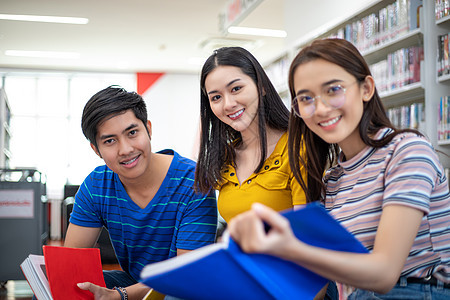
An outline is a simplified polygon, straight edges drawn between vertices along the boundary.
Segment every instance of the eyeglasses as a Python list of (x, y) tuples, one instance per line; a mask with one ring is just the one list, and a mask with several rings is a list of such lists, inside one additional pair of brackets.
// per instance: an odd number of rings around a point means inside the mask
[[(296, 96), (292, 101), (292, 105), (294, 112), (298, 117), (303, 118), (310, 118), (314, 113), (316, 109), (316, 101), (319, 97), (321, 99), (323, 104), (334, 109), (338, 109), (344, 105), (346, 99), (345, 97), (345, 93), (349, 85), (346, 88), (339, 84), (333, 84), (325, 86), (321, 94), (313, 97), (307, 93), (303, 93)], [(357, 83), (356, 81), (351, 84)]]

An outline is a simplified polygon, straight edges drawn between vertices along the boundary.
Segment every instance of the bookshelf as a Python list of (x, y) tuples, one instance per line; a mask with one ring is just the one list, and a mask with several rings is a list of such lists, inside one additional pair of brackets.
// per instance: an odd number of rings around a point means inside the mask
[(0, 168), (9, 168), (9, 163), (11, 155), (10, 148), (10, 141), (11, 133), (10, 128), (11, 112), (7, 96), (4, 89), (0, 87)]
[[(436, 25), (439, 30), (438, 40), (437, 77), (437, 82), (442, 85), (447, 86), (450, 91), (450, 60), (449, 56), (450, 22), (450, 0), (435, 0), (435, 21)], [(438, 128), (438, 145), (443, 146), (450, 146), (450, 92), (447, 93), (442, 95), (439, 101)]]
[[(429, 1), (411, 0), (384, 0), (382, 1), (372, 1), (364, 8), (337, 24), (333, 24), (314, 35), (310, 35), (287, 49), (265, 67), (269, 77), (277, 82), (276, 87), (284, 101), (290, 103), (290, 97), (287, 84), (280, 84), (287, 79), (288, 69), (292, 60), (302, 47), (315, 39), (334, 37), (344, 38), (351, 41), (361, 52), (370, 66), (382, 99), (387, 111), (392, 109), (398, 116), (403, 114), (411, 118), (413, 111), (417, 120), (409, 122), (399, 121), (399, 124), (414, 124), (408, 125), (421, 131), (431, 142), (435, 148), (445, 155), (439, 154), (441, 161), (447, 169), (450, 165), (450, 140), (443, 141), (438, 139), (440, 105), (440, 98), (450, 96), (450, 65), (448, 74), (438, 75), (438, 60), (436, 56), (439, 36), (450, 33), (450, 16), (445, 16), (437, 21), (437, 9), (444, 0)], [(410, 57), (413, 53), (415, 58), (411, 60), (419, 76), (413, 77), (406, 68), (404, 73), (395, 74), (394, 78), (381, 78), (381, 74), (396, 72), (388, 63), (395, 59), (404, 59), (405, 56)], [(385, 17), (393, 11), (398, 12), (397, 24), (386, 24)], [(274, 78), (282, 75), (282, 79)], [(380, 86), (388, 86), (380, 90)], [(379, 28), (386, 28), (383, 32)], [(402, 109), (410, 112), (402, 112)], [(384, 22), (382, 27), (380, 22)], [(418, 51), (419, 55), (414, 54)], [(379, 70), (375, 69), (378, 65)]]

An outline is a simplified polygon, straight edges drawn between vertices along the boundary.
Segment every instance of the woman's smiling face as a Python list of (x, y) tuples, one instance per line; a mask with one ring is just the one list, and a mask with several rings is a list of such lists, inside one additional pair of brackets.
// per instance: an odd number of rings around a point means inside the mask
[(205, 82), (205, 89), (208, 96), (212, 112), (224, 123), (230, 126), (237, 131), (243, 132), (250, 129), (258, 133), (257, 126), (257, 118), (259, 99), (258, 91), (255, 82), (238, 67), (230, 66), (218, 66), (207, 75)]
[[(368, 77), (365, 82), (355, 84), (356, 78), (341, 67), (335, 64), (322, 59), (317, 59), (298, 65), (294, 73), (294, 88), (296, 95), (307, 93), (313, 97), (320, 96), (315, 102), (316, 107), (315, 111), (311, 117), (303, 119), (308, 128), (328, 143), (338, 143), (348, 160), (364, 148), (365, 146), (360, 136), (358, 127), (363, 114), (364, 106), (364, 102), (369, 100), (370, 87), (367, 86), (367, 81), (372, 84), (372, 78)], [(326, 87), (330, 85), (341, 85), (345, 90), (345, 102), (341, 107), (336, 109), (329, 106), (325, 105), (321, 98)]]

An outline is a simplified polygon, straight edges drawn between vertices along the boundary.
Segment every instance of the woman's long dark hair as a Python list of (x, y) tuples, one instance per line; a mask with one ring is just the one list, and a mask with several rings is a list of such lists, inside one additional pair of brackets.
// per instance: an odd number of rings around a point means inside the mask
[(241, 144), (241, 133), (219, 120), (211, 110), (209, 99), (205, 87), (205, 81), (208, 75), (218, 66), (232, 66), (237, 67), (245, 74), (252, 78), (258, 90), (258, 122), (261, 154), (260, 161), (254, 172), (258, 172), (263, 166), (267, 153), (267, 145), (266, 126), (278, 130), (288, 131), (289, 112), (260, 64), (250, 52), (240, 47), (225, 47), (217, 50), (208, 58), (202, 68), (200, 81), (201, 93), (200, 113), (201, 121), (201, 133), (200, 146), (195, 176), (195, 189), (204, 193), (219, 184), (222, 180), (221, 171), (224, 166), (230, 164), (234, 165), (236, 155), (235, 148)]
[[(290, 165), (296, 178), (306, 192), (308, 202), (317, 201), (323, 197), (325, 189), (322, 179), (326, 168), (333, 165), (340, 151), (337, 144), (329, 144), (309, 129), (303, 120), (291, 112), (289, 127), (289, 137), (288, 141)], [(300, 51), (291, 64), (288, 78), (291, 97), (295, 97), (294, 74), (298, 66), (317, 59), (322, 59), (340, 66), (356, 78), (361, 85), (371, 73), (368, 65), (354, 45), (343, 39), (324, 39), (315, 41)], [(376, 148), (382, 147), (389, 143), (396, 134), (410, 130), (420, 135), (417, 131), (409, 129), (399, 130), (394, 127), (387, 116), (383, 105), (376, 88), (370, 101), (364, 102), (364, 110), (359, 126), (359, 133), (361, 138), (366, 145)], [(395, 130), (390, 134), (379, 140), (371, 138), (384, 126)], [(306, 180), (301, 176), (300, 165), (305, 166), (307, 176)], [(301, 149), (305, 148), (306, 160), (299, 155)]]

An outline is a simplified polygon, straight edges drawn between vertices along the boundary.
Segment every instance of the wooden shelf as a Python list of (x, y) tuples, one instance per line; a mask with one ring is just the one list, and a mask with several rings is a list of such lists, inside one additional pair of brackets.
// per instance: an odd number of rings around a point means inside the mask
[(380, 97), (386, 107), (400, 106), (414, 101), (423, 100), (425, 96), (424, 85), (420, 82), (414, 83), (397, 89), (380, 93)]
[(450, 15), (445, 17), (444, 17), (435, 21), (436, 25), (445, 25), (450, 24)]
[(437, 77), (437, 81), (440, 83), (450, 83), (450, 74), (446, 74), (446, 75), (439, 76)]
[(410, 47), (415, 45), (422, 44), (423, 38), (422, 33), (420, 29), (415, 29), (403, 35), (382, 44), (380, 44), (368, 50), (361, 52), (361, 53), (365, 58), (368, 63), (368, 65), (386, 58), (388, 54), (393, 52), (399, 49), (404, 48)]
[(450, 140), (440, 140), (436, 143), (441, 146), (445, 146), (450, 145)]
[(9, 147), (9, 141), (11, 136), (10, 123), (10, 117), (11, 113), (6, 93), (5, 93), (4, 89), (0, 89), (0, 148), (0, 167), (4, 168), (9, 166), (9, 161), (11, 157), (11, 153)]

